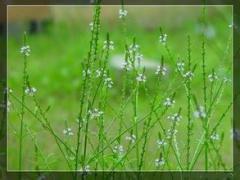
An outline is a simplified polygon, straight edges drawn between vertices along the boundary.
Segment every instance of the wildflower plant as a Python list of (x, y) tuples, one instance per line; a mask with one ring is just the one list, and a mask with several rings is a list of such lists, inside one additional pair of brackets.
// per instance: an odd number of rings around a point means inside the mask
[[(64, 104), (56, 120), (51, 115), (52, 108), (49, 104), (46, 108), (41, 94), (44, 90), (34, 83), (37, 87), (32, 86), (31, 65), (31, 47), (28, 43), (26, 32), (24, 36), (23, 44), (20, 50), (23, 65), (22, 78), (22, 84), (20, 96), (13, 90), (8, 89), (8, 99), (7, 107), (10, 114), (15, 107), (19, 118), (20, 129), (16, 129), (18, 142), (16, 147), (18, 161), (17, 170), (25, 170), (25, 163), (23, 158), (27, 156), (25, 152), (27, 137), (31, 139), (33, 143), (35, 157), (34, 162), (36, 170), (51, 170), (55, 167), (63, 167), (68, 170), (87, 173), (96, 170), (138, 170), (193, 170), (197, 169), (212, 170), (230, 170), (229, 163), (225, 162), (222, 150), (225, 142), (223, 123), (225, 119), (229, 118), (232, 107), (232, 100), (224, 107), (220, 106), (226, 89), (230, 80), (221, 76), (214, 68), (207, 66), (206, 38), (203, 33), (200, 52), (193, 51), (193, 37), (188, 35), (184, 43), (185, 51), (180, 52), (185, 54), (180, 56), (171, 51), (171, 42), (168, 41), (172, 34), (165, 29), (160, 28), (160, 33), (155, 38), (156, 43), (160, 44), (161, 51), (157, 52), (160, 56), (159, 63), (151, 70), (144, 66), (145, 56), (144, 45), (134, 36), (130, 40), (123, 36), (124, 42), (121, 47), (110, 33), (103, 35), (101, 25), (101, 6), (98, 1), (94, 7), (93, 19), (88, 28), (90, 35), (88, 53), (78, 65), (78, 74), (79, 86), (77, 90), (77, 105), (72, 114), (73, 120), (63, 121), (68, 105)], [(40, 137), (36, 129), (31, 127), (33, 121), (37, 125), (48, 135), (55, 153), (44, 151)], [(121, 70), (116, 73), (110, 66), (111, 55), (120, 49), (124, 55), (122, 61)], [(127, 32), (126, 24), (131, 12), (122, 5), (115, 16), (122, 21), (123, 30)], [(56, 159), (61, 159), (61, 166), (57, 166), (56, 161), (52, 162), (51, 155)], [(201, 61), (196, 58), (194, 52), (201, 56)], [(206, 15), (203, 10), (203, 20)], [(73, 177), (77, 179), (77, 172)]]

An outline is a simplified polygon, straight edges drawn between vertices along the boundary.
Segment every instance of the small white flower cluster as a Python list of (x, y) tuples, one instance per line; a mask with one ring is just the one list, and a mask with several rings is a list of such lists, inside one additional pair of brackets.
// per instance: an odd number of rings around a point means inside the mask
[(109, 50), (114, 50), (114, 42), (113, 41), (109, 41), (108, 43), (108, 41), (104, 41), (103, 49), (105, 49), (109, 48)]
[(94, 110), (89, 110), (89, 112), (88, 112), (90, 116), (92, 119), (100, 117), (102, 114), (103, 116), (103, 112), (96, 108), (92, 109)]
[(161, 139), (157, 140), (157, 144), (158, 148), (160, 148), (167, 145), (167, 143), (163, 140), (159, 140)]
[(177, 70), (181, 72), (183, 72), (185, 68), (185, 63), (183, 62), (177, 62)]
[(139, 51), (140, 47), (138, 44), (131, 44), (129, 47), (129, 51), (130, 53), (137, 52)]
[(83, 72), (83, 77), (90, 76), (91, 74), (91, 70), (89, 69), (85, 70), (83, 70), (82, 74)]
[(96, 72), (96, 76), (97, 78), (101, 76), (102, 75), (104, 77), (108, 76), (107, 75), (105, 69), (104, 71), (102, 67), (101, 69), (97, 69)]
[(174, 114), (169, 116), (168, 115), (167, 119), (178, 122), (182, 119), (182, 116), (177, 113)]
[(63, 134), (67, 136), (73, 136), (74, 134), (71, 128), (67, 128), (63, 130)]
[(186, 72), (183, 76), (183, 77), (188, 79), (191, 80), (192, 79), (194, 75), (193, 72), (190, 71)]
[(142, 73), (138, 74), (138, 76), (136, 78), (137, 81), (140, 82), (145, 82), (146, 80), (146, 76), (143, 74)]
[(165, 160), (162, 158), (159, 158), (155, 159), (155, 166), (158, 167), (163, 166), (165, 164)]
[(109, 77), (108, 77), (104, 79), (104, 85), (108, 87), (108, 88), (112, 88), (113, 84), (113, 82), (111, 78)]
[(121, 9), (119, 9), (119, 18), (122, 19), (122, 18), (127, 16), (128, 13), (127, 10)]
[(160, 75), (160, 74), (164, 76), (165, 76), (167, 72), (167, 68), (164, 66), (161, 65), (157, 66), (157, 69), (155, 73), (156, 75)]
[(122, 156), (124, 152), (124, 149), (122, 145), (116, 145), (115, 147), (114, 145), (113, 151), (114, 153), (120, 155), (118, 156)]
[(25, 56), (29, 56), (31, 51), (30, 46), (28, 45), (21, 47), (20, 52), (22, 54)]
[(167, 134), (166, 138), (169, 139), (173, 136), (175, 136), (178, 131), (175, 129), (169, 129), (167, 130)]
[(27, 87), (25, 90), (25, 94), (29, 95), (30, 96), (34, 96), (34, 95), (37, 91), (37, 89), (33, 87)]
[(131, 136), (126, 136), (125, 140), (126, 138), (126, 140), (132, 142), (130, 143), (135, 143), (136, 139), (136, 136), (133, 134), (129, 135)]
[(127, 61), (123, 62), (122, 66), (120, 67), (123, 69), (127, 71), (130, 71), (132, 68), (130, 62), (125, 62)]
[(218, 77), (216, 73), (214, 71), (213, 73), (208, 75), (208, 78), (210, 82), (212, 82), (218, 79)]
[(104, 71), (102, 67), (101, 69), (97, 69), (96, 72), (96, 78), (98, 78), (102, 76), (103, 78), (104, 76), (104, 85), (108, 87), (108, 88), (112, 88), (113, 84), (113, 82), (111, 78), (106, 76), (108, 75), (107, 74), (105, 70)]
[(194, 112), (194, 116), (197, 118), (205, 118), (206, 116), (206, 114), (203, 106), (199, 106), (197, 111)]
[(211, 135), (210, 138), (215, 141), (218, 141), (220, 138), (218, 134), (216, 133), (215, 133)]
[(164, 106), (169, 107), (173, 106), (175, 104), (175, 100), (172, 99), (168, 97), (168, 99), (167, 97), (163, 104)]
[(161, 34), (159, 38), (160, 43), (163, 43), (161, 44), (166, 45), (167, 39), (167, 34)]
[[(129, 53), (130, 59), (133, 59), (137, 61), (137, 63), (135, 62), (134, 61), (135, 66), (138, 62), (138, 65), (140, 65), (143, 60), (143, 53), (142, 55), (139, 51), (140, 47), (138, 44), (131, 44), (129, 47), (128, 51)], [(129, 61), (131, 60), (125, 60), (125, 62), (123, 62), (121, 68), (127, 71), (130, 71), (133, 67), (131, 66), (133, 66), (131, 62)]]
[(93, 31), (94, 27), (93, 28), (94, 24), (93, 22), (90, 22), (89, 25), (91, 31)]

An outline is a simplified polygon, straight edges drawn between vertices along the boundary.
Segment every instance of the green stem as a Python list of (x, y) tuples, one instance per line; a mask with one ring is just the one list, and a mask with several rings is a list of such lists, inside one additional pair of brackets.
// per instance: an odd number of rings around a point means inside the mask
[[(203, 40), (202, 41), (202, 70), (203, 86), (203, 90), (204, 106), (205, 111), (207, 108), (207, 94), (206, 77), (206, 72), (205, 55), (205, 29), (206, 23), (205, 18), (206, 14), (206, 8), (204, 5), (203, 10), (203, 22), (204, 30), (202, 36)], [(205, 170), (208, 170), (208, 117), (205, 118), (205, 123), (204, 127), (205, 131), (205, 139), (204, 143), (205, 147)]]
[[(192, 126), (191, 113), (191, 81), (190, 77), (187, 81), (187, 121), (188, 119), (187, 126), (187, 159), (186, 157), (187, 161), (187, 170), (189, 170), (190, 162), (190, 146), (191, 148), (190, 144), (191, 142), (192, 128), (193, 124)], [(188, 70), (190, 73), (191, 69), (191, 45), (190, 36), (188, 36)]]
[[(22, 156), (23, 140), (23, 133), (24, 119), (25, 109), (24, 111), (25, 97), (26, 82), (27, 78), (27, 57), (24, 53), (24, 59), (23, 76), (23, 82), (22, 91), (21, 106), (20, 125), (20, 129), (19, 146), (19, 171), (23, 170), (22, 169)], [(24, 34), (23, 46), (26, 46), (26, 31)], [(18, 178), (21, 179), (21, 176)]]

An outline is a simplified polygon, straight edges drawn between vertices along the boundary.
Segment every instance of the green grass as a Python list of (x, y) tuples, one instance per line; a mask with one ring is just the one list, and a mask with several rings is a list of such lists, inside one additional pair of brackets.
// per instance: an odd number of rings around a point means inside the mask
[[(82, 132), (81, 137), (83, 142), (87, 141), (86, 146), (81, 142), (79, 159), (83, 160), (84, 166), (89, 159), (91, 169), (98, 168), (108, 170), (114, 167), (117, 170), (132, 169), (155, 170), (154, 160), (162, 153), (167, 156), (166, 164), (162, 169), (180, 170), (179, 160), (183, 168), (189, 169), (191, 161), (199, 140), (203, 132), (202, 119), (190, 119), (196, 107), (193, 101), (188, 111), (187, 97), (182, 78), (175, 70), (177, 57), (185, 60), (186, 66), (188, 57), (188, 43), (187, 36), (191, 37), (191, 60), (192, 66), (196, 65), (195, 75), (191, 83), (191, 91), (196, 97), (199, 104), (204, 106), (204, 100), (202, 92), (202, 34), (196, 33), (196, 29), (199, 24), (198, 18), (183, 21), (181, 25), (174, 29), (170, 23), (157, 24), (150, 30), (133, 23), (135, 19), (126, 17), (127, 35), (122, 32), (121, 22), (116, 16), (116, 22), (112, 26), (102, 18), (99, 39), (99, 46), (101, 50), (108, 31), (110, 35), (110, 40), (114, 41), (115, 50), (111, 51), (108, 60), (115, 54), (124, 54), (125, 46), (125, 40), (128, 45), (132, 44), (132, 39), (136, 37), (136, 43), (140, 45), (140, 50), (144, 57), (157, 60), (161, 64), (161, 57), (164, 56), (164, 63), (170, 70), (168, 75), (162, 78), (159, 84), (154, 71), (146, 69), (145, 74), (147, 78), (146, 86), (139, 84), (138, 93), (133, 93), (136, 84), (131, 84), (135, 80), (136, 72), (143, 72), (138, 69), (127, 78), (131, 82), (126, 84), (126, 97), (122, 96), (122, 84), (126, 82), (122, 71), (110, 68), (109, 71), (114, 83), (113, 88), (108, 90), (100, 89), (96, 103), (91, 108), (105, 106), (104, 119), (100, 119), (99, 124), (91, 119), (87, 128), (89, 133)], [(67, 145), (70, 149), (76, 147), (76, 141), (78, 125), (76, 121), (79, 114), (79, 100), (81, 100), (82, 86), (82, 63), (86, 63), (91, 33), (89, 29), (88, 22), (84, 21), (71, 23), (64, 21), (57, 21), (51, 23), (45, 31), (39, 34), (28, 36), (28, 43), (31, 47), (32, 51), (28, 60), (28, 72), (31, 84), (38, 89), (37, 96), (43, 111), (49, 106), (47, 117), (54, 131)], [(61, 153), (54, 138), (48, 131), (44, 130), (38, 121), (27, 111), (24, 119), (23, 144), (22, 150), (23, 154), (22, 169), (36, 169), (36, 165), (39, 169), (60, 170), (70, 170)], [(214, 28), (216, 36), (206, 39), (206, 75), (210, 74), (214, 68), (220, 79), (227, 77), (231, 79), (232, 75), (232, 46), (231, 41), (232, 35), (227, 20), (231, 18), (231, 11), (226, 7), (219, 7), (217, 12), (226, 19), (217, 16), (207, 16), (207, 23)], [(9, 36), (8, 43), (8, 85), (13, 91), (14, 97), (21, 98), (23, 60), (19, 52), (22, 43)], [(18, 113), (20, 105), (14, 98), (10, 96), (13, 104), (8, 115), (8, 170), (17, 170), (19, 157), (17, 153), (20, 123)], [(179, 111), (180, 107), (182, 119), (176, 126), (178, 133), (173, 142), (172, 147), (176, 148), (176, 142), (181, 156), (177, 159), (170, 145), (166, 150), (167, 154), (157, 148), (156, 142), (160, 131), (165, 138), (165, 136), (160, 127), (160, 122), (166, 130), (174, 126), (167, 120), (168, 116)], [(232, 107), (218, 128), (219, 133), (224, 132), (225, 137), (219, 151), (227, 170), (232, 168), (232, 140), (229, 135), (232, 127)], [(223, 85), (224, 90), (218, 104), (214, 106), (210, 123), (210, 132), (232, 100), (232, 83)], [(119, 124), (122, 118), (122, 132), (133, 125), (121, 138), (121, 143), (129, 153), (126, 159), (120, 160), (113, 156), (112, 150), (117, 144), (117, 140), (109, 146), (110, 140), (119, 136)], [(215, 150), (211, 146), (208, 150), (209, 159), (208, 170), (217, 170), (224, 168), (216, 163), (220, 162)], [(152, 108), (162, 104), (162, 100), (172, 95), (176, 91), (176, 103), (173, 108), (168, 108), (166, 113), (162, 107), (154, 113)], [(161, 25), (163, 32), (168, 34), (167, 46), (171, 54), (166, 49), (158, 40), (160, 34), (159, 29)], [(192, 133), (188, 147), (189, 152), (186, 154), (187, 131), (188, 118), (193, 121)], [(205, 169), (204, 153), (201, 153), (193, 169)], [(125, 138), (131, 131), (137, 135), (136, 146), (126, 142)], [(124, 102), (131, 93), (135, 95), (126, 106), (121, 117), (117, 116)], [(86, 92), (91, 100), (96, 85), (95, 81), (90, 79), (88, 85), (93, 89)], [(67, 126), (73, 128), (74, 137), (65, 137), (62, 132)], [(34, 111), (35, 105), (31, 98), (27, 97), (25, 105)], [(152, 111), (151, 116), (134, 127), (134, 123)], [(144, 151), (143, 164), (139, 166), (141, 151)], [(215, 85), (214, 93), (221, 83), (219, 79)], [(86, 99), (83, 106), (85, 111), (89, 104)], [(160, 121), (156, 121), (156, 117), (163, 113)], [(207, 80), (206, 87), (210, 89), (211, 83)], [(76, 162), (69, 160), (73, 169)], [(153, 105), (153, 99), (155, 95), (159, 95)], [(100, 162), (94, 162), (93, 157), (97, 157)], [(63, 148), (70, 158), (72, 155)], [(131, 8), (127, 8), (131, 18)], [(78, 163), (77, 170), (82, 167)], [(105, 131), (98, 132), (102, 127)], [(143, 132), (143, 138), (138, 140), (141, 136)], [(86, 153), (83, 158), (84, 148)], [(106, 147), (103, 152), (100, 150)], [(96, 65), (92, 64), (93, 69)], [(146, 141), (144, 146), (144, 137)]]

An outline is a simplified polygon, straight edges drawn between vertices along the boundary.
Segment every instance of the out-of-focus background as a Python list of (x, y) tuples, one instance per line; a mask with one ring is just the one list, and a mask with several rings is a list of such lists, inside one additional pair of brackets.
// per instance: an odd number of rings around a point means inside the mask
[[(91, 33), (89, 24), (92, 20), (93, 12), (93, 6), (8, 6), (8, 86), (18, 95), (20, 96), (21, 88), (23, 60), (19, 50), (22, 45), (23, 35), (24, 30), (28, 32), (28, 43), (31, 47), (32, 52), (29, 58), (29, 72), (32, 85), (38, 89), (37, 93), (43, 106), (51, 106), (49, 117), (59, 133), (61, 133), (66, 119), (73, 127), (77, 116), (80, 84), (79, 77), (83, 75), (80, 71), (81, 63), (87, 55)], [(121, 76), (120, 63), (123, 57), (125, 41), (130, 45), (133, 37), (135, 37), (145, 61), (150, 63), (151, 67), (159, 65), (162, 54), (166, 57), (165, 63), (170, 67), (173, 67), (175, 63), (168, 58), (168, 55), (164, 48), (159, 42), (159, 27), (161, 26), (164, 33), (168, 33), (168, 44), (174, 59), (180, 58), (187, 59), (187, 36), (190, 35), (192, 42), (192, 60), (200, 66), (201, 58), (201, 36), (204, 31), (207, 38), (206, 50), (207, 72), (211, 73), (212, 67), (222, 77), (232, 78), (232, 6), (207, 6), (206, 11), (207, 25), (205, 30), (201, 24), (202, 12), (202, 6), (124, 6), (128, 12), (125, 23), (126, 31), (123, 28), (123, 23), (118, 14), (120, 6), (102, 6), (101, 20), (100, 45), (102, 45), (106, 37), (106, 32), (110, 32), (110, 38), (114, 43), (115, 48), (111, 53), (109, 61), (109, 65), (112, 71), (114, 87), (111, 91), (112, 105), (117, 110), (120, 99), (120, 88)], [(17, 169), (17, 157), (16, 153), (17, 141), (17, 134), (19, 127), (18, 116), (16, 110), (17, 108), (13, 105), (8, 118), (8, 169)], [(29, 124), (36, 132), (41, 145), (52, 163), (52, 167), (56, 169), (64, 169), (65, 167), (58, 163), (59, 159), (51, 159), (50, 154), (55, 154), (57, 147), (48, 145), (53, 144), (53, 139), (49, 138), (47, 132), (43, 131), (40, 126), (29, 116)], [(224, 145), (222, 150), (226, 156), (224, 160), (231, 168), (232, 158), (232, 141), (230, 137), (231, 121), (231, 112), (226, 118), (222, 127), (228, 140), (224, 141)], [(218, 110), (220, 114), (224, 110), (226, 105), (231, 101), (232, 93), (232, 84), (226, 87), (222, 98), (223, 102), (219, 104)], [(34, 155), (31, 153), (25, 153), (24, 158), (26, 161), (23, 168), (27, 169), (31, 168), (33, 163), (31, 160)], [(201, 88), (201, 77), (195, 77), (193, 84), (195, 93), (198, 94)], [(31, 141), (28, 136), (24, 141), (30, 145), (25, 145), (25, 150), (30, 152), (35, 148), (31, 145)], [(171, 79), (171, 74), (175, 73), (174, 69), (170, 69), (170, 74), (163, 83), (163, 87), (168, 86)], [(155, 68), (146, 69), (149, 74), (148, 80), (150, 84), (153, 79)], [(148, 100), (143, 95), (140, 99), (142, 104), (141, 108), (144, 115), (145, 106)], [(185, 97), (178, 93), (176, 101), (180, 104), (184, 104)], [(185, 124), (181, 125), (184, 133)], [(196, 73), (200, 73), (201, 69), (199, 68)], [(216, 111), (216, 117), (220, 115)], [(198, 169), (203, 168), (199, 166)]]

